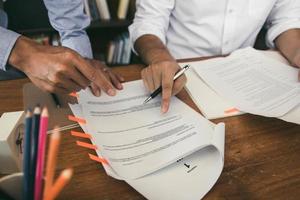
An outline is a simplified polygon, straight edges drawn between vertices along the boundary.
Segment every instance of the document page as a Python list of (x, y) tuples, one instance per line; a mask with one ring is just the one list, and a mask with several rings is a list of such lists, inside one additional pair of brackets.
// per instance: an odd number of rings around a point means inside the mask
[(251, 48), (239, 50), (226, 58), (215, 59), (201, 62), (201, 65), (195, 66), (194, 69), (207, 84), (221, 96), (234, 105), (237, 109), (254, 114), (272, 117), (278, 117), (284, 115), (299, 104), (300, 104), (300, 84), (298, 81), (298, 69), (292, 67), (274, 60)]
[(180, 66), (184, 66), (188, 64), (191, 66), (191, 69), (186, 72), (185, 74), (187, 78), (187, 82), (185, 86), (186, 89), (189, 94), (194, 102), (200, 110), (203, 115), (208, 119), (214, 119), (232, 116), (240, 115), (244, 113), (236, 109), (231, 103), (227, 101), (223, 98), (207, 85), (195, 71), (195, 67), (196, 67), (204, 61), (194, 61), (187, 63), (180, 63)]
[(149, 94), (144, 88), (142, 80), (130, 82), (124, 84), (124, 90), (118, 92), (117, 96), (111, 97), (104, 94), (100, 97), (94, 97), (88, 89), (79, 93), (79, 103), (82, 107), (89, 131), (93, 135), (92, 142), (97, 145), (102, 155), (106, 158), (113, 169), (119, 176), (125, 179), (133, 179), (141, 177), (153, 172), (175, 162), (179, 159), (191, 154), (201, 148), (210, 144), (214, 131), (209, 121), (204, 118), (198, 113), (181, 101), (175, 97), (172, 98), (169, 112), (165, 114), (160, 113), (160, 106), (161, 98), (157, 97), (143, 106), (143, 102)]

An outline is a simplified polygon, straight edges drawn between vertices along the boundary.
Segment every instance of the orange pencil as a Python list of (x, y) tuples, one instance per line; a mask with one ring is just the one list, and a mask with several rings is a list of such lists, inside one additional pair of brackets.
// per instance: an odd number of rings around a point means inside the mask
[(63, 188), (70, 180), (73, 174), (73, 170), (71, 169), (66, 169), (62, 171), (59, 177), (55, 182), (54, 184), (45, 198), (45, 200), (52, 200), (56, 198)]
[(44, 191), (44, 198), (47, 196), (52, 186), (53, 182), (56, 165), (57, 155), (58, 150), (60, 141), (60, 134), (57, 129), (58, 128), (55, 128), (53, 134), (51, 135), (49, 149), (47, 161), (46, 170), (45, 182)]

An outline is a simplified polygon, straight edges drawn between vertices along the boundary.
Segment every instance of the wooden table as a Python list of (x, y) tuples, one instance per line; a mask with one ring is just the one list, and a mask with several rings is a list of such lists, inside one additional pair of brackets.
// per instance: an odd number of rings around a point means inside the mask
[[(205, 197), (205, 199), (293, 199), (300, 199), (300, 126), (276, 119), (246, 114), (245, 115), (215, 120), (213, 122), (226, 122), (225, 166), (221, 175), (215, 186), (212, 189)], [(62, 138), (62, 143), (59, 153), (57, 173), (66, 167), (74, 167), (75, 174), (71, 182), (63, 191), (58, 199), (117, 199), (126, 199), (130, 200), (145, 199), (141, 195), (123, 181), (119, 181), (107, 176), (100, 164), (88, 159), (88, 153), (94, 153), (93, 151), (81, 148), (75, 145), (75, 138), (70, 136), (69, 132), (66, 131)], [(27, 78), (13, 81), (4, 81), (0, 82), (0, 115), (4, 112), (22, 110), (22, 84), (29, 82)], [(139, 79), (141, 66), (134, 66), (114, 68), (114, 70), (122, 74), (127, 81), (132, 80)], [(188, 96), (184, 90), (178, 96), (192, 107), (199, 111)]]

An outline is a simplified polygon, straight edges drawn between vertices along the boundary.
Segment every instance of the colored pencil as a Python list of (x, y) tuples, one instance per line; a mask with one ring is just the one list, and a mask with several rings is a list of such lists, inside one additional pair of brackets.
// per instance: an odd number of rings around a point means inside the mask
[(30, 179), (30, 185), (32, 189), (32, 191), (30, 194), (30, 199), (33, 199), (34, 195), (33, 196), (35, 178), (36, 168), (37, 159), (38, 145), (39, 132), (40, 122), (40, 118), (41, 110), (39, 105), (37, 105), (34, 109), (33, 113), (32, 130), (32, 147), (31, 160)]
[(26, 200), (31, 200), (30, 197), (30, 195), (32, 192), (30, 185), (30, 174), (31, 154), (31, 141), (32, 117), (32, 113), (29, 109), (26, 113), (25, 124), (24, 146), (23, 161), (23, 171), (24, 175), (23, 180), (23, 199)]
[(73, 170), (71, 169), (66, 169), (64, 170), (63, 170), (58, 178), (55, 182), (53, 186), (48, 194), (45, 199), (46, 200), (52, 200), (56, 198), (63, 188), (70, 180), (73, 174)]
[(42, 197), (42, 189), (43, 183), (42, 181), (43, 175), (44, 159), (45, 155), (46, 137), (48, 125), (48, 111), (46, 107), (42, 110), (40, 121), (39, 136), (38, 146), (37, 159), (36, 171), (35, 178), (34, 198), (36, 200), (40, 200)]
[(50, 138), (50, 142), (49, 147), (47, 160), (46, 167), (46, 171), (44, 189), (44, 198), (46, 198), (46, 196), (49, 196), (49, 192), (52, 186), (53, 182), (56, 165), (57, 156), (60, 140), (60, 134), (57, 129), (54, 129), (54, 133), (52, 134)]

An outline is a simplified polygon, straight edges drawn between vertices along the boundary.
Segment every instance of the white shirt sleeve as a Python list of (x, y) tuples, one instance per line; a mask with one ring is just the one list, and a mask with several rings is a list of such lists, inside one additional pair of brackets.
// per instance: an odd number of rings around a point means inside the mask
[(136, 53), (134, 49), (134, 44), (137, 39), (143, 35), (147, 34), (151, 34), (157, 36), (165, 45), (166, 41), (166, 33), (168, 29), (169, 25), (169, 18), (173, 8), (174, 8), (175, 0), (136, 0), (136, 11), (134, 20), (133, 24), (129, 28), (130, 38), (132, 49)]
[(275, 48), (274, 40), (282, 33), (290, 29), (296, 28), (300, 28), (300, 1), (298, 0), (277, 0), (277, 1), (270, 14), (267, 21), (267, 25), (268, 31), (266, 37), (266, 41), (267, 45), (271, 48)]

